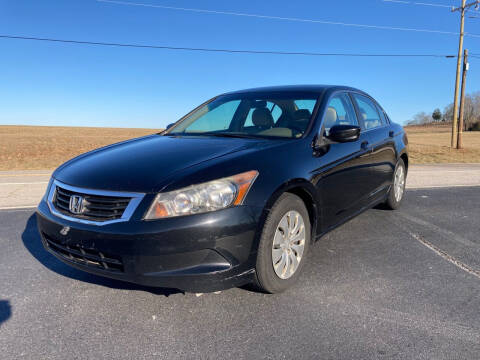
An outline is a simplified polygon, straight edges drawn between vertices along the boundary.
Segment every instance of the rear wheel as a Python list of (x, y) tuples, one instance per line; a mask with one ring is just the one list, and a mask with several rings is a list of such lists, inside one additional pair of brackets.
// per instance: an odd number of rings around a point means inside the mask
[(393, 181), (392, 185), (389, 192), (388, 197), (385, 203), (387, 207), (393, 210), (398, 209), (403, 199), (405, 191), (406, 177), (406, 168), (403, 159), (399, 159), (396, 165)]
[(283, 193), (273, 206), (265, 222), (260, 241), (256, 265), (256, 285), (263, 291), (270, 293), (275, 293), (283, 291), (296, 283), (303, 267), (305, 263), (305, 259), (308, 252), (311, 240), (311, 227), (308, 212), (303, 202), (298, 196), (288, 193)]

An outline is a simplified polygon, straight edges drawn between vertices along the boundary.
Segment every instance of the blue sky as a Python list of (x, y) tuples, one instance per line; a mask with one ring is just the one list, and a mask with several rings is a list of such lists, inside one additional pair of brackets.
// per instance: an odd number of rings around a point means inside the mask
[[(430, 112), (437, 107), (442, 108), (453, 100), (455, 59), (429, 58), (339, 58), (209, 53), (75, 45), (16, 40), (0, 39), (0, 124), (133, 127), (161, 128), (174, 121), (205, 100), (222, 92), (251, 87), (286, 84), (342, 84), (361, 88), (375, 97), (395, 121), (404, 122), (420, 111)], [(324, 52), (397, 53), (420, 53), (457, 54), (458, 35), (397, 31), (202, 13), (106, 3), (93, 0), (0, 0), (0, 34), (32, 36), (94, 41), (152, 44), (174, 46), (264, 50)], [(125, 0), (139, 3), (323, 20), (352, 23), (440, 30), (458, 32), (459, 16), (451, 14), (448, 8), (390, 3), (379, 0), (309, 1), (153, 0)], [(472, 59), (467, 86), (468, 92), (480, 90), (480, 59)], [(465, 37), (465, 45), (471, 52), (480, 54), (480, 37)], [(480, 34), (480, 19), (467, 19), (467, 32)], [(459, 0), (428, 0), (433, 4), (458, 5)]]

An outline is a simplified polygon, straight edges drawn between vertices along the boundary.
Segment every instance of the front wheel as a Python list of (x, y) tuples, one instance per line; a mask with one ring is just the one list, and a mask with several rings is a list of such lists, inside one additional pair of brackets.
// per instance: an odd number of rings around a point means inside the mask
[(262, 232), (257, 255), (256, 270), (256, 285), (261, 290), (270, 293), (277, 293), (283, 291), (297, 282), (301, 271), (305, 263), (311, 240), (311, 228), (308, 212), (301, 198), (291, 193), (283, 193), (273, 206), (265, 222)]
[(389, 192), (388, 197), (385, 203), (387, 207), (393, 210), (398, 209), (403, 199), (405, 191), (406, 177), (406, 168), (403, 159), (399, 159), (396, 165), (392, 185)]

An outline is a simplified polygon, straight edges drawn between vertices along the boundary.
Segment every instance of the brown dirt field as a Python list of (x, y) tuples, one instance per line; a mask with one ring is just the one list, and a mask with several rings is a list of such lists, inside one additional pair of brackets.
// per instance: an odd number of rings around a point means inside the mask
[(53, 169), (73, 157), (90, 150), (113, 143), (158, 132), (160, 130), (146, 129), (99, 128), (77, 127), (18, 126), (17, 126), (0, 126), (0, 170), (18, 170)]
[(411, 163), (421, 164), (424, 163), (475, 163), (480, 162), (480, 132), (463, 132), (463, 139), (464, 149), (458, 150), (450, 148), (451, 134), (451, 126), (447, 125), (437, 125), (435, 126), (409, 126), (405, 127), (409, 141), (409, 152)]
[[(73, 157), (90, 150), (113, 143), (158, 132), (158, 129), (102, 128), (74, 127), (8, 126), (0, 126), (0, 170), (20, 170), (53, 169)], [(449, 148), (450, 142), (450, 127), (442, 125), (435, 126), (412, 126), (406, 127), (409, 140), (409, 147), (411, 163), (480, 162), (480, 132), (469, 132), (464, 134), (464, 141), (465, 149), (457, 151)]]

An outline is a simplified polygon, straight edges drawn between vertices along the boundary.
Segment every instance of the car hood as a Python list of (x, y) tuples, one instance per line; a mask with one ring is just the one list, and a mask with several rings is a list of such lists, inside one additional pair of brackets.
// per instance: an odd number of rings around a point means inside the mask
[(137, 192), (154, 192), (159, 191), (158, 184), (174, 173), (187, 168), (225, 155), (259, 146), (268, 142), (264, 140), (193, 136), (181, 137), (175, 137), (155, 135), (131, 140), (98, 149), (79, 156), (67, 162), (58, 168), (54, 174), (55, 179), (67, 184), (85, 188)]

